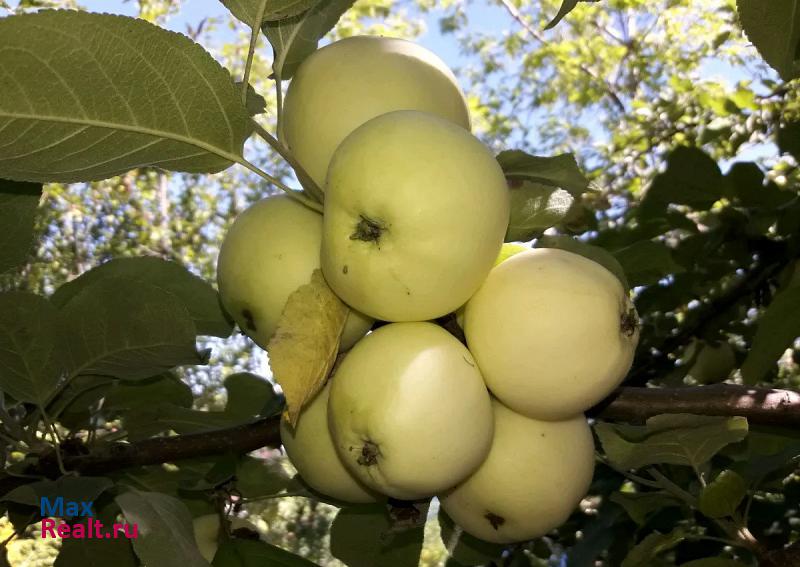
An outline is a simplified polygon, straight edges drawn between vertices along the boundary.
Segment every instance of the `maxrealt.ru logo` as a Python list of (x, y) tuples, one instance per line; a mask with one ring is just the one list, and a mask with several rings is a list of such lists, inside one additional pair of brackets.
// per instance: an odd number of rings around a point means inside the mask
[[(105, 539), (116, 539), (120, 537), (134, 539), (138, 537), (138, 524), (123, 524), (113, 523), (109, 529), (101, 522), (94, 517), (93, 501), (78, 501), (66, 500), (60, 496), (51, 501), (48, 497), (42, 497), (40, 501), (40, 513), (43, 518), (41, 526), (41, 538)], [(59, 518), (85, 518), (85, 522), (70, 524), (65, 523)]]

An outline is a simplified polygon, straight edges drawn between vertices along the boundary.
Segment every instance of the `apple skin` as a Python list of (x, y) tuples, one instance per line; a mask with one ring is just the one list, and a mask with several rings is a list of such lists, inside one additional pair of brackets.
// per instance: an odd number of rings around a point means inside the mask
[(573, 253), (553, 248), (528, 250), (512, 256), (493, 269), (479, 290), (465, 306), (464, 329), (469, 348), (475, 357), (490, 390), (499, 400), (517, 412), (539, 419), (560, 420), (582, 413), (607, 396), (624, 378), (630, 367), (638, 340), (638, 320), (627, 293), (617, 278), (598, 263)]
[(354, 131), (337, 149), (329, 170), (323, 221), (322, 270), (329, 285), (345, 302), (369, 316), (386, 321), (421, 321), (434, 319), (456, 310), (476, 291), (488, 274), (501, 248), (509, 215), (509, 195), (503, 172), (490, 151), (465, 130), (432, 115), (414, 111), (397, 111), (372, 119)]
[(543, 421), (520, 415), (493, 399), (494, 425), (494, 437), (488, 456), (478, 469), (462, 483), (439, 497), (443, 511), (468, 533), (482, 540), (497, 543), (512, 543), (536, 538), (563, 524), (588, 491), (594, 471), (594, 446), (591, 432), (584, 416), (580, 415), (563, 421)]
[[(313, 271), (319, 268), (322, 231), (322, 216), (286, 195), (275, 195), (256, 202), (238, 216), (225, 237), (220, 252), (217, 267), (217, 279), (222, 303), (241, 329), (259, 346), (265, 349), (276, 328), (289, 295), (299, 287), (310, 282)], [(367, 332), (373, 323), (372, 319), (351, 309), (340, 343), (340, 350), (348, 349)]]
[(357, 503), (375, 502), (379, 496), (362, 485), (345, 467), (334, 446), (328, 425), (328, 402), (330, 390), (330, 381), (301, 412), (297, 425), (293, 429), (285, 420), (281, 418), (280, 429), (282, 443), (290, 460), (304, 481), (315, 490), (330, 497), (344, 502)]
[(453, 486), (465, 478), (478, 467), (488, 452), (492, 436), (492, 413), (490, 397), (469, 351), (456, 339), (442, 328), (427, 322), (388, 324), (372, 332), (347, 353), (333, 377), (329, 403), (329, 422), (335, 445), (346, 466), (367, 486), (386, 495), (405, 500), (426, 498)]
[(441, 59), (428, 50), (410, 41), (392, 38), (356, 36), (337, 41), (316, 51), (303, 62), (294, 75), (285, 98), (281, 136), (302, 166), (319, 186), (323, 187), (330, 159), (337, 147), (348, 134), (371, 118), (396, 110), (417, 110), (432, 113), (469, 131), (470, 120), (466, 101), (454, 75)]
[(196, 544), (202, 557), (211, 564), (218, 548), (219, 534), (221, 525), (219, 515), (215, 514), (209, 514), (207, 515), (199, 516), (193, 519), (193, 527)]

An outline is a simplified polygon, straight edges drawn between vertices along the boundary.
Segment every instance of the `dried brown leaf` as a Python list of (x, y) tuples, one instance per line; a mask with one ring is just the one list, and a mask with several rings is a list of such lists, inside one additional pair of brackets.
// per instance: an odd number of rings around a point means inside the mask
[(315, 270), (309, 284), (300, 287), (289, 296), (275, 333), (267, 345), (267, 349), (273, 374), (283, 391), (286, 399), (288, 420), (294, 426), (303, 407), (323, 386), (331, 370), (337, 355), (339, 343), (349, 309), (334, 293), (326, 283), (320, 270)]

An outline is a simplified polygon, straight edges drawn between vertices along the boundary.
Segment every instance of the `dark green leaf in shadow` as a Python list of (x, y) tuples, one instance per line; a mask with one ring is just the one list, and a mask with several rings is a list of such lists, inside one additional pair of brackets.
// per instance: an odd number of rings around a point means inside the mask
[(84, 374), (107, 375), (125, 379), (138, 379), (147, 378), (180, 365), (205, 363), (204, 356), (197, 352), (195, 343), (196, 329), (188, 311), (170, 292), (150, 284), (121, 277), (108, 277), (84, 288), (60, 310), (67, 323), (72, 375)]
[(14, 267), (24, 264), (30, 255), (34, 236), (34, 219), (42, 192), (42, 185), (34, 183), (22, 183), (0, 179), (0, 238), (0, 274)]
[(35, 403), (44, 405), (53, 393), (68, 367), (68, 352), (65, 338), (66, 326), (61, 313), (43, 297), (25, 292), (0, 293), (0, 389), (19, 401)]
[(218, 294), (214, 288), (179, 264), (153, 257), (117, 258), (81, 274), (78, 278), (59, 286), (51, 298), (52, 303), (61, 308), (65, 306), (83, 290), (108, 278), (124, 278), (132, 282), (139, 282), (157, 287), (174, 296), (174, 301), (184, 305), (193, 321), (198, 334), (225, 338), (231, 335), (233, 324), (221, 306)]

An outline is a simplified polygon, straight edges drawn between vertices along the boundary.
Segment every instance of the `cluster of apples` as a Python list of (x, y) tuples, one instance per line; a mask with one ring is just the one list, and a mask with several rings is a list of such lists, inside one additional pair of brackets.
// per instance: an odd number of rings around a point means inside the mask
[[(452, 519), (471, 535), (502, 544), (535, 538), (562, 524), (587, 492), (594, 468), (594, 442), (583, 412), (606, 396), (628, 372), (638, 337), (637, 320), (626, 290), (611, 272), (582, 256), (555, 249), (527, 249), (497, 264), (509, 221), (509, 188), (495, 157), (470, 131), (469, 108), (452, 72), (435, 55), (410, 41), (377, 37), (353, 37), (330, 44), (311, 55), (299, 66), (286, 95), (281, 138), (312, 179), (325, 191), (323, 216), (286, 196), (269, 197), (253, 205), (234, 222), (219, 255), (218, 280), (222, 301), (244, 332), (264, 348), (274, 332), (288, 296), (320, 268), (329, 286), (351, 309), (339, 346), (343, 355), (329, 382), (301, 413), (295, 428), (283, 421), (280, 433), (288, 456), (308, 485), (335, 500), (366, 503), (388, 497), (410, 501), (437, 496)], [(433, 321), (457, 311), (467, 345)]]

